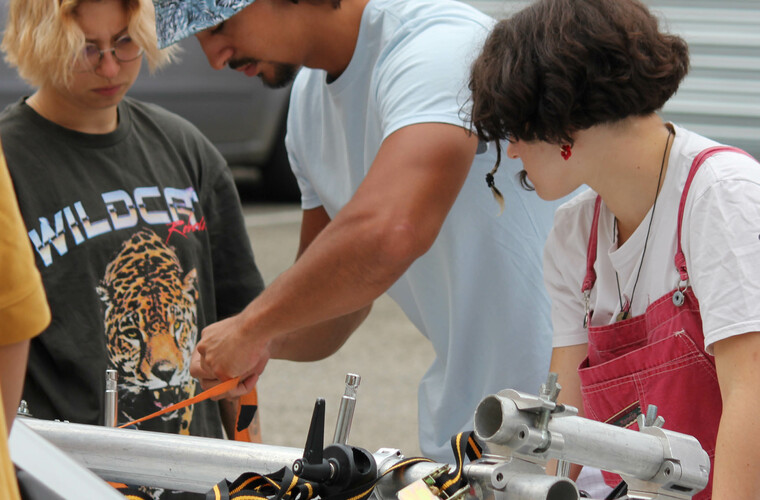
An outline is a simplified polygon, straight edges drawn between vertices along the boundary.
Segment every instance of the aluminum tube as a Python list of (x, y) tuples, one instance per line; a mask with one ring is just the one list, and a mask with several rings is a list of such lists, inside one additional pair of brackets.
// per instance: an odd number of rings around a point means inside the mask
[[(222, 479), (233, 480), (245, 472), (272, 473), (286, 466), (291, 467), (294, 461), (303, 456), (303, 449), (240, 442), (227, 440), (178, 435), (138, 430), (111, 428), (19, 417), (27, 427), (65, 452), (73, 459), (105, 480), (202, 493), (206, 493)], [(425, 476), (443, 464), (423, 462), (386, 476), (378, 484), (378, 495), (381, 500), (395, 500), (397, 491), (415, 480)], [(373, 455), (378, 464), (379, 473), (386, 471), (403, 458), (399, 450), (381, 449)]]
[(16, 418), (8, 442), (11, 458), (14, 464), (28, 473), (57, 494), (54, 498), (75, 499), (124, 500), (124, 496), (119, 493), (91, 471), (85, 468), (62, 450), (55, 446), (25, 425), (29, 418)]
[(275, 472), (284, 466), (291, 466), (295, 460), (303, 455), (302, 449), (247, 443), (227, 440), (178, 435), (138, 430), (123, 429), (23, 418), (24, 423), (31, 429), (71, 456), (75, 460), (105, 480), (148, 486), (202, 493), (209, 491), (214, 485), (223, 479), (233, 480), (243, 473), (253, 471), (264, 474)]
[[(554, 440), (545, 454), (550, 458), (560, 459), (646, 480), (650, 479), (656, 475), (665, 457), (665, 452), (662, 442), (655, 436), (618, 427), (575, 416), (552, 418), (547, 428), (554, 435), (560, 435), (565, 443), (561, 448)], [(514, 449), (527, 431), (533, 428), (534, 415), (519, 410), (512, 399), (496, 395), (485, 397), (476, 410), (474, 421), (474, 427), (478, 436), (485, 441)]]
[(348, 436), (350, 432), (356, 401), (356, 391), (362, 378), (358, 374), (347, 373), (345, 381), (346, 386), (344, 394), (341, 399), (335, 431), (333, 439), (333, 444), (347, 444)]
[(118, 408), (117, 371), (112, 369), (107, 369), (105, 373), (106, 386), (104, 404), (104, 420), (103, 424), (107, 427), (116, 427), (117, 425)]
[(507, 499), (514, 500), (578, 500), (579, 496), (578, 490), (574, 483), (568, 479), (545, 475), (533, 474), (513, 474), (502, 477), (504, 494)]
[(567, 478), (546, 475), (543, 467), (527, 462), (522, 462), (518, 459), (508, 462), (489, 462), (487, 458), (483, 461), (465, 465), (464, 472), (468, 479), (472, 490), (468, 499), (473, 497), (482, 500), (579, 500), (579, 492), (574, 482)]

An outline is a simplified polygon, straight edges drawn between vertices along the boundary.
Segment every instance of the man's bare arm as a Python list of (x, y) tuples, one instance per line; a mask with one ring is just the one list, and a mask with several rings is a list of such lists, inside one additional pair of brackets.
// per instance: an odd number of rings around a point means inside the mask
[(317, 234), (292, 267), (284, 272), (240, 314), (206, 328), (197, 350), (203, 357), (194, 374), (205, 373), (220, 379), (241, 376), (251, 384), (264, 368), (266, 361), (280, 349), (273, 340), (301, 329), (309, 327), (365, 309), (394, 283), (418, 257), (425, 253), (433, 243), (467, 176), (478, 141), (459, 126), (430, 123), (410, 126), (397, 131), (385, 140), (368, 174), (349, 203)]
[[(295, 361), (314, 361), (323, 359), (335, 353), (366, 318), (371, 310), (372, 303), (354, 312), (308, 327), (286, 334), (278, 338), (272, 349), (272, 357), (278, 359), (285, 359)], [(323, 206), (303, 211), (299, 248), (296, 260), (300, 257), (316, 237), (331, 221)]]

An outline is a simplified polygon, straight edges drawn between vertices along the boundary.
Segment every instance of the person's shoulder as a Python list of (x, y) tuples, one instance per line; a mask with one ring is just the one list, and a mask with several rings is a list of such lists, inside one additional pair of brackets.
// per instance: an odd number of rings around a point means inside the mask
[(159, 135), (166, 138), (172, 143), (186, 147), (192, 144), (202, 150), (215, 149), (211, 142), (195, 125), (185, 118), (156, 104), (125, 97), (120, 104), (120, 112), (127, 113), (137, 136), (155, 136)]
[(568, 219), (584, 218), (588, 214), (593, 212), (597, 197), (597, 193), (591, 189), (585, 189), (580, 192), (559, 206), (555, 215), (555, 221), (559, 218), (570, 220)]
[(464, 25), (471, 24), (489, 28), (496, 22), (488, 15), (466, 3), (455, 0), (373, 0), (368, 4), (369, 14), (377, 16), (387, 15), (395, 18), (402, 24), (410, 24), (423, 23), (427, 26), (434, 25), (437, 21)]
[[(38, 148), (29, 148), (30, 143), (44, 147), (52, 127), (48, 121), (38, 115), (21, 99), (5, 108), (0, 114), (0, 135), (3, 141), (3, 147), (6, 157), (16, 159), (20, 157), (24, 158)], [(18, 164), (14, 161), (14, 166)]]
[(698, 133), (675, 124), (671, 123), (674, 132), (673, 145), (672, 147), (683, 160), (691, 162), (698, 154), (706, 149), (717, 146), (721, 146), (721, 144)]
[(690, 169), (695, 159), (702, 153), (711, 148), (732, 148), (717, 151), (704, 159), (698, 173), (694, 178), (694, 187), (700, 187), (705, 188), (709, 185), (728, 180), (748, 180), (754, 182), (760, 182), (760, 166), (756, 159), (742, 151), (727, 145), (716, 142), (697, 133), (675, 125), (676, 135), (674, 146), (678, 148), (678, 158), (686, 176), (686, 170)]
[(23, 119), (23, 99), (10, 104), (0, 111), (0, 131), (6, 130), (11, 131), (19, 121)]
[(594, 210), (597, 197), (597, 193), (588, 187), (558, 207), (554, 216), (554, 222), (545, 247), (545, 256), (550, 256), (556, 254), (564, 255), (563, 259), (579, 259), (583, 257), (593, 221)]
[(169, 127), (176, 127), (185, 128), (191, 130), (198, 130), (189, 120), (156, 104), (138, 100), (130, 97), (125, 97), (120, 105), (122, 110), (128, 110), (132, 118), (138, 122), (143, 121), (148, 121)]
[(307, 89), (313, 87), (312, 83), (323, 82), (326, 76), (325, 71), (306, 67), (302, 67), (298, 72), (292, 83), (291, 90), (291, 98), (294, 96), (299, 94)]
[[(379, 30), (378, 36), (384, 40), (383, 46), (388, 50), (397, 51), (406, 49), (414, 51), (414, 46), (435, 59), (435, 54), (442, 55), (446, 53), (455, 58), (480, 48), (484, 39), (495, 23), (491, 17), (465, 3), (453, 0), (376, 0), (379, 5), (374, 17), (377, 18), (375, 31)], [(452, 56), (451, 51), (458, 53)]]
[[(302, 67), (296, 76), (291, 86), (289, 102), (289, 116), (298, 115), (319, 106), (322, 101), (322, 97), (326, 87), (325, 83), (327, 75), (324, 70)], [(289, 129), (293, 125), (288, 125)]]

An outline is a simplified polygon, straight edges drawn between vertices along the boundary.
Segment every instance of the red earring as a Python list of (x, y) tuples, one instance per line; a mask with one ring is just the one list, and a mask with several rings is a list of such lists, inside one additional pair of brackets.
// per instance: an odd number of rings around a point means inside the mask
[(571, 157), (572, 153), (571, 146), (568, 144), (566, 144), (561, 146), (561, 155), (564, 160), (568, 160)]

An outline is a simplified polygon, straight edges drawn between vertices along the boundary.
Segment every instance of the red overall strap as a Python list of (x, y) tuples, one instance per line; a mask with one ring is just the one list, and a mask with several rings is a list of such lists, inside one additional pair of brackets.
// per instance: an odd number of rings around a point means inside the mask
[(584, 293), (593, 288), (596, 278), (596, 274), (594, 270), (594, 266), (597, 254), (597, 247), (599, 218), (602, 199), (598, 194), (595, 204), (594, 211), (587, 252), (587, 264), (586, 275), (582, 284), (581, 292)]
[(682, 281), (688, 280), (688, 274), (686, 266), (686, 260), (681, 247), (681, 233), (683, 213), (687, 196), (690, 186), (697, 171), (705, 160), (716, 153), (723, 152), (735, 152), (753, 158), (750, 154), (740, 149), (728, 146), (714, 146), (706, 149), (702, 151), (695, 157), (682, 192), (679, 208), (677, 227), (677, 251), (675, 257), (675, 264)]

